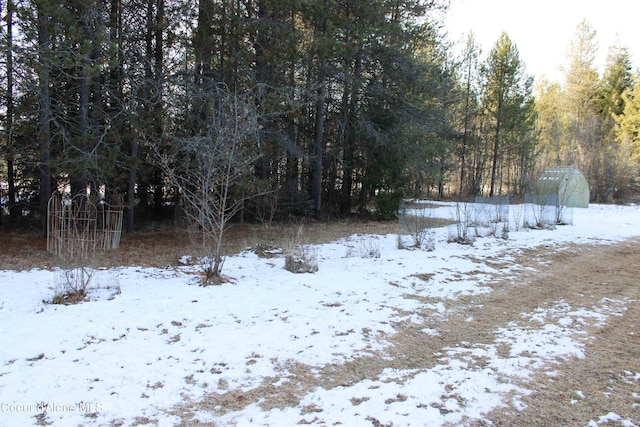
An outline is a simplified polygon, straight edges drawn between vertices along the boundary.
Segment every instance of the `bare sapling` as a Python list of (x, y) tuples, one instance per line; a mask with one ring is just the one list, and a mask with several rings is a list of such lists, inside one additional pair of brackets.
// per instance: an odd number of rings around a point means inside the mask
[(346, 252), (345, 257), (350, 258), (355, 257), (366, 258), (364, 259), (380, 258), (381, 255), (379, 243), (376, 236), (357, 236), (354, 238), (348, 238), (346, 245)]
[[(400, 208), (399, 223), (398, 248), (403, 249), (421, 249), (431, 251), (435, 249), (435, 241), (433, 235), (433, 231), (434, 221), (431, 208), (418, 204), (409, 210), (403, 202)], [(405, 236), (408, 236), (409, 241), (406, 241)]]
[(49, 301), (53, 304), (75, 304), (85, 300), (88, 293), (88, 288), (93, 278), (93, 270), (90, 266), (95, 257), (97, 241), (96, 228), (96, 209), (94, 204), (89, 202), (86, 195), (78, 195), (73, 198), (60, 201), (62, 223), (64, 224), (64, 229), (59, 231), (62, 237), (59, 241), (54, 252), (55, 262), (58, 267), (56, 275), (56, 287), (53, 298)]
[(473, 243), (474, 239), (470, 232), (472, 228), (473, 224), (477, 223), (477, 220), (474, 220), (478, 213), (469, 203), (458, 202), (453, 209), (452, 218), (454, 224), (449, 227), (449, 233), (448, 242), (452, 242), (469, 245)]
[(225, 87), (218, 86), (211, 104), (208, 120), (205, 127), (194, 135), (175, 139), (168, 150), (164, 151), (157, 147), (157, 156), (164, 171), (172, 184), (179, 192), (183, 211), (190, 226), (197, 234), (202, 253), (201, 262), (203, 276), (202, 285), (219, 284), (225, 280), (221, 275), (224, 262), (225, 235), (230, 221), (242, 207), (244, 200), (255, 195), (248, 191), (242, 184), (251, 181), (253, 168), (260, 155), (259, 130), (258, 117), (251, 94), (241, 94), (228, 92)]

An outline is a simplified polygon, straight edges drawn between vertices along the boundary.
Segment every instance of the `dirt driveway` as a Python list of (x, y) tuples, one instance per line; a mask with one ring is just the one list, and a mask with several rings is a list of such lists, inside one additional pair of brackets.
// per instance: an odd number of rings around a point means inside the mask
[[(560, 426), (586, 426), (591, 419), (597, 421), (604, 415), (613, 413), (640, 425), (640, 239), (636, 239), (609, 246), (575, 246), (566, 251), (546, 255), (540, 251), (527, 255), (520, 263), (527, 265), (529, 257), (545, 263), (546, 267), (535, 274), (531, 273), (496, 283), (493, 293), (483, 297), (486, 301), (483, 309), (473, 316), (488, 328), (517, 317), (519, 313), (550, 305), (561, 299), (574, 307), (587, 307), (605, 298), (630, 301), (621, 316), (611, 316), (604, 327), (593, 328), (589, 334), (591, 339), (585, 350), (585, 358), (563, 363), (556, 368), (557, 376), (551, 377), (542, 373), (525, 387), (536, 391), (523, 399), (528, 408), (524, 411), (498, 410), (488, 415), (488, 419), (498, 426), (531, 425)], [(520, 282), (519, 286), (511, 286), (514, 281)], [(464, 328), (463, 324), (455, 328)], [(613, 422), (609, 425), (621, 425)]]
[(548, 375), (548, 370), (541, 371), (521, 386), (535, 392), (518, 399), (527, 406), (524, 410), (511, 407), (497, 409), (486, 416), (486, 422), (469, 421), (467, 425), (524, 426), (587, 426), (592, 419), (600, 425), (622, 425), (618, 422), (604, 422), (600, 417), (613, 413), (640, 426), (640, 238), (609, 246), (572, 246), (549, 251), (544, 248), (526, 251), (514, 262), (526, 267), (535, 267), (537, 271), (526, 270), (514, 276), (500, 279), (491, 284), (492, 293), (455, 300), (447, 311), (454, 313), (440, 324), (429, 326), (442, 331), (439, 336), (426, 339), (419, 327), (407, 327), (393, 338), (395, 362), (401, 368), (420, 367), (428, 364), (419, 348), (432, 347), (434, 355), (447, 349), (469, 343), (473, 346), (494, 340), (493, 331), (512, 322), (522, 321), (521, 314), (552, 307), (560, 301), (574, 308), (588, 308), (600, 301), (608, 299), (628, 302), (625, 310), (609, 318), (604, 326), (593, 326), (587, 329), (585, 359), (573, 358), (553, 366), (554, 376)]

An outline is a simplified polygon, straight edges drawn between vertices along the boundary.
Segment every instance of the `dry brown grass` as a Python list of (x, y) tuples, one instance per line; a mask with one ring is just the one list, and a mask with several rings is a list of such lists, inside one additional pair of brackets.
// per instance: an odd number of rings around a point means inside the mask
[[(624, 418), (638, 420), (640, 399), (632, 394), (639, 392), (639, 385), (624, 372), (640, 372), (640, 337), (636, 331), (640, 323), (640, 288), (637, 277), (640, 267), (640, 240), (635, 239), (615, 246), (575, 246), (558, 253), (549, 253), (543, 249), (531, 250), (515, 261), (521, 265), (538, 267), (538, 272), (526, 272), (492, 283), (493, 292), (474, 297), (462, 298), (456, 301), (457, 313), (438, 325), (430, 325), (442, 331), (438, 337), (426, 338), (418, 346), (428, 346), (436, 351), (464, 343), (491, 343), (494, 338), (494, 330), (510, 322), (520, 320), (520, 314), (551, 306), (561, 300), (573, 307), (590, 307), (605, 298), (630, 301), (624, 316), (612, 316), (604, 327), (591, 326), (588, 330), (591, 340), (586, 348), (584, 360), (573, 359), (555, 366), (556, 377), (540, 372), (531, 380), (519, 385), (536, 392), (521, 399), (528, 407), (523, 412), (512, 408), (500, 408), (488, 414), (485, 421), (468, 425), (487, 425), (486, 420), (497, 426), (582, 426), (612, 411)], [(411, 356), (415, 347), (412, 343), (421, 336), (412, 332), (413, 327), (408, 326), (403, 334), (397, 334), (393, 349), (397, 361), (406, 361), (409, 366), (418, 362), (422, 368), (429, 364)], [(586, 396), (582, 400), (577, 393), (578, 389)], [(546, 267), (540, 268), (539, 262), (544, 262)], [(466, 321), (471, 315), (473, 322)]]
[[(233, 224), (227, 232), (225, 240), (225, 254), (234, 254), (251, 247), (270, 245), (281, 247), (285, 245), (292, 227), (302, 227), (301, 243), (327, 243), (354, 234), (392, 234), (398, 231), (397, 221), (369, 221), (347, 220), (349, 221), (319, 222), (311, 221), (300, 223), (275, 224), (269, 227), (252, 224)], [(179, 258), (184, 255), (198, 255), (198, 245), (192, 242), (185, 230), (173, 228), (157, 231), (142, 231), (129, 234), (123, 233), (119, 249), (98, 253), (94, 263), (96, 267), (109, 267), (131, 265), (157, 267), (177, 265)], [(0, 270), (27, 270), (35, 268), (51, 268), (54, 264), (54, 257), (46, 251), (46, 240), (43, 235), (31, 231), (17, 232), (0, 229)]]
[[(591, 421), (612, 412), (637, 423), (640, 418), (640, 384), (629, 373), (640, 373), (640, 336), (637, 331), (640, 324), (640, 288), (638, 280), (640, 269), (640, 240), (635, 239), (615, 246), (589, 247), (574, 247), (572, 251), (563, 253), (560, 260), (552, 262), (547, 270), (529, 277), (530, 282), (519, 296), (510, 291), (508, 301), (518, 307), (518, 311), (525, 311), (532, 307), (542, 307), (560, 299), (576, 307), (587, 307), (606, 298), (629, 301), (625, 312), (618, 316), (610, 316), (605, 327), (592, 327), (589, 331), (590, 341), (586, 347), (584, 360), (574, 360), (563, 363), (555, 369), (559, 375), (552, 377), (540, 372), (527, 386), (537, 392), (522, 399), (528, 407), (525, 411), (507, 410), (496, 410), (487, 417), (497, 426), (530, 425), (561, 426), (585, 426)], [(579, 396), (578, 391), (584, 394), (584, 398)], [(551, 258), (542, 254), (541, 258)]]
[(49, 268), (53, 265), (54, 259), (52, 255), (46, 251), (46, 239), (40, 234), (29, 231), (22, 232), (8, 231), (0, 228), (0, 269), (11, 270), (27, 270), (35, 268)]

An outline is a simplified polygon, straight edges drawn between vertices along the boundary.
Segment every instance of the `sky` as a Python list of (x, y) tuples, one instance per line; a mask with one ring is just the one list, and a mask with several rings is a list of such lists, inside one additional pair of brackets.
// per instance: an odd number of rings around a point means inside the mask
[(615, 43), (628, 48), (635, 71), (640, 65), (640, 32), (637, 27), (637, 17), (640, 10), (640, 4), (635, 0), (540, 0), (527, 2), (515, 0), (451, 0), (451, 6), (445, 18), (445, 28), (451, 41), (463, 43), (470, 30), (474, 31), (477, 40), (482, 47), (485, 57), (497, 41), (502, 31), (506, 32), (519, 49), (520, 57), (525, 63), (528, 74), (532, 75), (538, 79), (543, 74), (551, 81), (562, 81), (561, 65), (565, 63), (566, 53), (578, 25), (583, 19), (587, 20), (595, 31), (599, 49), (595, 64), (602, 73), (609, 47)]

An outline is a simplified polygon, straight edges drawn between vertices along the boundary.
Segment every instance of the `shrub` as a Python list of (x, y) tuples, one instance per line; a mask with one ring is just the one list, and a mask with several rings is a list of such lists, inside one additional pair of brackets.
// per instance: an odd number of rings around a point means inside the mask
[(92, 279), (93, 272), (90, 268), (83, 266), (78, 267), (59, 268), (57, 283), (54, 295), (50, 301), (51, 304), (60, 304), (67, 305), (76, 304), (83, 301), (87, 298), (87, 289)]
[(317, 252), (308, 247), (299, 245), (289, 250), (285, 255), (285, 269), (293, 273), (313, 273), (318, 271)]
[(317, 251), (311, 247), (301, 243), (303, 236), (304, 228), (303, 224), (292, 224), (288, 231), (289, 232), (288, 241), (284, 243), (285, 263), (284, 269), (294, 273), (313, 273), (318, 271)]
[(478, 212), (471, 208), (468, 203), (457, 203), (454, 211), (453, 212), (453, 221), (456, 223), (449, 227), (449, 233), (448, 242), (452, 242), (469, 245), (473, 243), (474, 239), (470, 232), (473, 224), (475, 223), (474, 218)]
[(381, 254), (378, 242), (371, 235), (366, 237), (360, 237), (353, 241), (348, 241), (347, 246), (346, 257), (349, 258), (353, 257), (368, 258), (380, 258)]
[(402, 194), (398, 192), (393, 192), (391, 193), (381, 193), (376, 196), (376, 207), (377, 205), (376, 213), (379, 219), (384, 220), (394, 219), (398, 218), (398, 214), (401, 200), (402, 200)]
[[(434, 221), (431, 208), (427, 207), (417, 207), (409, 211), (403, 203), (400, 210), (398, 244), (399, 249), (415, 248), (430, 251), (435, 250), (435, 241), (433, 235), (433, 230)], [(406, 241), (402, 235), (408, 234), (410, 241)]]

